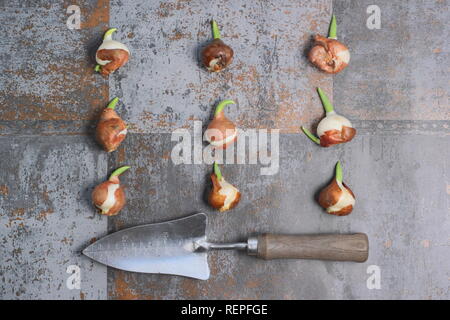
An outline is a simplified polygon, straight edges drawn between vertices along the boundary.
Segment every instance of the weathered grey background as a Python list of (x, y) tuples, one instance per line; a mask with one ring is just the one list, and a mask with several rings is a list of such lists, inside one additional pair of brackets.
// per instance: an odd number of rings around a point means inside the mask
[[(304, 1), (101, 1), (53, 2), (1, 1), (0, 88), (0, 297), (4, 299), (59, 298), (75, 299), (256, 298), (303, 299), (376, 298), (387, 299), (450, 299), (450, 141), (448, 1), (328, 0)], [(251, 234), (263, 232), (309, 233), (344, 232), (366, 232), (370, 240), (370, 257), (365, 264), (306, 261), (262, 261), (234, 252), (213, 252), (209, 258), (212, 276), (207, 282), (172, 276), (136, 274), (106, 268), (80, 255), (80, 249), (106, 233), (130, 226), (172, 219), (203, 210), (210, 217), (208, 236), (211, 240), (241, 240)], [(215, 102), (228, 97), (238, 102), (226, 112), (242, 128), (280, 128), (280, 171), (274, 176), (260, 176), (261, 165), (225, 165), (222, 173), (243, 192), (243, 199), (235, 210), (225, 213), (213, 212), (203, 200), (211, 167), (206, 164), (175, 166), (169, 156), (174, 145), (170, 133), (177, 128), (192, 129), (194, 120), (209, 121)], [(333, 98), (337, 111), (351, 118), (359, 132), (350, 144), (323, 149), (311, 143), (298, 131), (301, 124), (313, 127), (324, 114), (314, 89), (319, 85)], [(304, 56), (314, 33), (326, 34), (331, 11), (337, 15), (339, 36), (350, 48), (352, 55), (350, 66), (338, 76), (324, 75), (309, 65)], [(90, 192), (110, 171), (125, 163), (134, 168), (122, 176), (129, 202), (119, 216), (110, 219), (97, 215), (90, 204)], [(101, 151), (91, 137), (98, 113), (114, 95), (122, 99), (117, 110), (131, 126), (130, 134), (117, 152), (108, 155)], [(318, 190), (331, 179), (335, 162), (342, 160), (345, 180), (357, 195), (356, 209), (349, 217), (327, 216), (313, 199)], [(118, 27), (116, 37), (128, 45), (132, 53), (131, 61), (107, 80), (93, 73), (93, 55), (107, 26)], [(211, 37), (209, 21), (212, 17), (218, 20), (224, 40), (235, 49), (235, 61), (230, 69), (220, 74), (209, 74), (198, 65), (199, 50)], [(68, 30), (66, 9), (71, 3), (81, 6), (82, 30)], [(366, 29), (367, 5), (379, 5), (382, 22), (380, 31)], [(81, 290), (68, 290), (66, 284), (68, 265), (79, 265), (82, 277)], [(366, 284), (370, 264), (381, 268), (381, 290), (369, 290)]]

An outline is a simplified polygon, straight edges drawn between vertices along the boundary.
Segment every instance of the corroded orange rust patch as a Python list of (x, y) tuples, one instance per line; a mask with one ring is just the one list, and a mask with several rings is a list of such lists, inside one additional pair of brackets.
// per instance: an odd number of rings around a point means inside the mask
[(135, 290), (131, 289), (133, 287), (138, 288), (139, 286), (136, 280), (132, 275), (128, 274), (124, 271), (120, 270), (114, 270), (114, 281), (113, 285), (112, 290), (109, 290), (108, 295), (111, 299), (122, 300), (151, 300), (159, 298), (149, 295), (141, 295), (136, 293)]
[(255, 279), (251, 280), (250, 280), (245, 283), (245, 287), (250, 288), (256, 288), (261, 286), (261, 282), (258, 280), (253, 280)]
[(202, 296), (202, 293), (198, 285), (198, 280), (184, 278), (181, 283), (181, 288), (183, 291), (183, 296), (187, 299), (195, 299), (198, 297)]
[(36, 217), (37, 220), (42, 221), (47, 219), (47, 216), (54, 213), (54, 210), (53, 209), (49, 209), (47, 210), (43, 210), (40, 212), (39, 213)]
[(171, 152), (169, 151), (167, 151), (163, 153), (162, 158), (162, 159), (167, 160), (169, 160), (171, 156)]
[(169, 40), (173, 41), (180, 40), (184, 38), (188, 39), (192, 39), (192, 37), (191, 33), (183, 33), (179, 31), (174, 31), (174, 33), (170, 38), (169, 36)]
[(110, 17), (109, 18), (110, 4), (110, 0), (98, 0), (96, 7), (92, 10), (85, 7), (87, 6), (81, 6), (82, 17), (86, 17), (82, 21), (81, 25), (82, 29), (88, 28), (92, 28), (101, 25), (108, 25)]
[(9, 194), (9, 190), (7, 185), (0, 185), (0, 194), (3, 195), (7, 195)]
[(129, 286), (128, 282), (125, 278), (125, 275), (123, 271), (116, 270), (114, 274), (115, 278), (114, 283), (114, 291), (109, 293), (112, 295), (114, 299), (125, 300), (136, 300), (140, 297), (136, 294), (134, 292)]
[(24, 216), (25, 212), (25, 208), (17, 208), (12, 211), (10, 215), (11, 217), (15, 217)]
[[(8, 222), (5, 226), (9, 228), (12, 227), (13, 224), (18, 221), (22, 221), (25, 219), (21, 217), (15, 217), (13, 218), (9, 218)], [(19, 224), (23, 226), (23, 221), (22, 223)]]
[(69, 238), (65, 237), (59, 242), (66, 244), (67, 245), (71, 245), (73, 242), (73, 238)]
[[(0, 90), (0, 104), (5, 103), (14, 96), (20, 95), (20, 100), (17, 101), (14, 108), (2, 108), (1, 116), (1, 120), (15, 121), (16, 120), (91, 120), (95, 115), (99, 107), (103, 105), (108, 96), (108, 85), (98, 83), (94, 86), (86, 86), (81, 94), (85, 97), (89, 97), (89, 107), (88, 111), (80, 112), (79, 108), (74, 107), (85, 101), (80, 101), (78, 97), (67, 95), (65, 91), (71, 90), (71, 81), (68, 81), (64, 78), (56, 77), (55, 74), (68, 74), (73, 81), (84, 83), (92, 83), (94, 80), (92, 72), (89, 69), (89, 64), (85, 61), (74, 61), (69, 65), (59, 65), (51, 64), (47, 65), (47, 71), (43, 72), (43, 75), (48, 74), (49, 80), (44, 83), (50, 88), (62, 88), (67, 90), (63, 91), (57, 90), (53, 90), (44, 96), (40, 96), (36, 94), (23, 92), (15, 93), (6, 88)], [(68, 110), (67, 105), (73, 106)]]

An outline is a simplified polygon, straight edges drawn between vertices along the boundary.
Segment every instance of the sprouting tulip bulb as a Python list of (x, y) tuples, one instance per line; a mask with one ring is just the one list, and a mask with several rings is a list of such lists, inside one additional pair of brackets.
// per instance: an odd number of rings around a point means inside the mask
[(110, 109), (114, 110), (119, 100), (119, 99), (120, 98), (116, 97), (108, 104), (107, 108)]
[(301, 128), (302, 130), (308, 138), (317, 144), (321, 145), (320, 144), (320, 139), (311, 133), (309, 130), (302, 126)]
[(232, 185), (224, 179), (221, 173), (217, 162), (214, 162), (214, 166), (213, 171), (214, 171), (211, 175), (212, 184), (212, 188), (208, 196), (208, 202), (213, 208), (217, 209), (222, 212), (229, 210), (233, 208), (237, 205), (240, 200), (241, 195), (239, 191), (236, 187)]
[(204, 66), (211, 72), (220, 72), (232, 63), (234, 53), (232, 48), (230, 47), (222, 41), (219, 29), (215, 20), (211, 20), (211, 24), (213, 36), (213, 40), (208, 43), (203, 49), (201, 53), (201, 59)]
[(117, 31), (117, 28), (110, 28), (112, 29), (108, 29), (105, 33), (103, 39), (105, 40), (110, 37), (111, 37), (113, 33)]
[(351, 213), (354, 207), (355, 203), (355, 196), (352, 191), (347, 185), (343, 183), (343, 177), (342, 168), (340, 162), (338, 161), (335, 167), (335, 178), (324, 188), (320, 192), (317, 199), (320, 205), (325, 209), (327, 213), (338, 216), (343, 216), (347, 215)]
[(337, 39), (337, 27), (335, 15), (333, 13), (329, 28), (328, 37), (328, 38), (333, 39)]
[(211, 23), (212, 27), (213, 37), (215, 39), (219, 39), (221, 38), (220, 31), (216, 22), (217, 21), (212, 20)]
[(122, 173), (130, 168), (129, 166), (125, 166), (115, 170), (111, 175), (109, 179), (100, 184), (95, 187), (92, 193), (92, 199), (93, 203), (97, 209), (99, 209), (100, 213), (108, 216), (117, 215), (124, 206), (126, 202), (126, 196), (123, 189), (120, 184), (118, 176)]
[(95, 57), (97, 65), (95, 69), (96, 71), (101, 73), (101, 75), (106, 76), (112, 73), (118, 69), (125, 64), (128, 60), (130, 56), (130, 52), (126, 45), (112, 38), (113, 33), (117, 31), (116, 27), (107, 30), (104, 34), (102, 44), (98, 48), (96, 52)]
[(218, 162), (214, 162), (214, 168), (213, 166), (214, 172), (214, 173), (216, 176), (219, 182), (220, 181), (222, 180), (222, 175), (219, 167), (217, 163)]
[(318, 93), (324, 109), (325, 109), (326, 115), (318, 124), (316, 133), (317, 137), (309, 132), (306, 128), (302, 127), (303, 132), (314, 142), (323, 147), (328, 147), (336, 144), (348, 142), (352, 140), (356, 133), (356, 129), (354, 129), (350, 121), (346, 118), (336, 113), (330, 101), (323, 91), (319, 88), (316, 89)]
[(327, 38), (317, 33), (314, 37), (314, 42), (308, 54), (308, 60), (321, 71), (331, 74), (336, 74), (340, 72), (348, 66), (350, 59), (350, 52), (347, 46), (337, 40), (337, 23), (335, 15), (332, 15), (328, 31)]
[(127, 133), (127, 128), (126, 124), (115, 111), (115, 108), (120, 98), (116, 98), (112, 99), (103, 111), (100, 116), (100, 118), (96, 128), (96, 139), (106, 152), (110, 152), (114, 151), (118, 148), (121, 143), (125, 138)]
[(319, 88), (317, 88), (318, 93), (321, 100), (323, 106), (326, 112), (326, 113), (333, 112), (334, 110), (334, 108), (330, 101), (324, 92)]
[(129, 169), (130, 169), (130, 166), (124, 166), (122, 167), (121, 167), (117, 169), (111, 174), (109, 179), (111, 179), (112, 178), (120, 175)]
[(97, 64), (94, 69), (96, 72), (100, 72), (101, 68), (101, 66)]
[(231, 104), (237, 104), (232, 100), (225, 100), (221, 101), (217, 106), (214, 114), (216, 116), (221, 112), (222, 112), (225, 106)]
[(226, 149), (229, 145), (233, 144), (237, 137), (238, 131), (235, 124), (230, 120), (228, 119), (223, 111), (224, 107), (229, 104), (235, 104), (234, 100), (222, 100), (216, 107), (212, 121), (210, 122), (204, 135), (204, 139), (210, 143), (213, 148), (222, 149)]
[(343, 181), (343, 175), (342, 168), (339, 160), (336, 165), (335, 173), (335, 177), (336, 181), (340, 182), (341, 184)]

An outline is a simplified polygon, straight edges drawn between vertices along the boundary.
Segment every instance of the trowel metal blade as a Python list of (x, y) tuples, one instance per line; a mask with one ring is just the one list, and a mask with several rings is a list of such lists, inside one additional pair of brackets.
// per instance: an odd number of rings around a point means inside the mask
[(206, 231), (207, 217), (203, 212), (187, 217), (166, 222), (139, 226), (122, 230), (106, 236), (92, 244), (84, 250), (83, 254), (103, 264), (122, 270), (145, 273), (156, 273), (177, 275), (204, 280), (208, 279), (210, 274), (206, 252), (196, 252), (194, 246), (195, 241), (206, 240)]

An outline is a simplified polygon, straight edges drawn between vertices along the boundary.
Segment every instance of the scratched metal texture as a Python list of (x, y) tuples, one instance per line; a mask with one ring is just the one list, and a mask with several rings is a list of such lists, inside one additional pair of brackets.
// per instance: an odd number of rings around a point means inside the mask
[[(449, 78), (450, 44), (447, 40), (450, 29), (448, 22), (450, 15), (450, 4), (448, 0), (382, 1), (374, 3), (368, 0), (361, 1), (334, 1), (334, 10), (337, 14), (340, 39), (348, 45), (351, 51), (351, 63), (345, 71), (337, 75), (334, 80), (336, 100), (340, 111), (352, 118), (360, 120), (406, 120), (419, 121), (424, 125), (428, 121), (442, 121), (441, 129), (448, 132), (448, 127), (442, 129), (443, 120), (450, 120), (449, 98), (450, 94)], [(372, 4), (378, 4), (381, 10), (381, 29), (377, 30), (366, 29), (366, 8)]]
[[(208, 239), (218, 241), (244, 240), (250, 235), (266, 232), (302, 233), (366, 232), (370, 240), (370, 258), (362, 264), (309, 261), (261, 261), (238, 252), (212, 252), (209, 258), (211, 278), (206, 282), (171, 276), (138, 274), (108, 269), (108, 293), (110, 299), (340, 299), (415, 299), (444, 299), (449, 297), (449, 146), (448, 69), (441, 63), (448, 60), (448, 43), (444, 41), (448, 30), (448, 3), (444, 1), (378, 1), (382, 14), (382, 29), (371, 31), (365, 26), (369, 1), (262, 1), (258, 2), (178, 1), (161, 4), (143, 2), (129, 6), (121, 2), (111, 2), (111, 24), (124, 30), (121, 39), (136, 49), (127, 70), (110, 79), (110, 94), (123, 97), (128, 118), (140, 134), (131, 134), (119, 152), (110, 161), (110, 168), (126, 163), (134, 168), (123, 179), (128, 189), (128, 205), (120, 215), (109, 220), (109, 230), (114, 231), (139, 224), (163, 221), (201, 211), (209, 214)], [(260, 176), (261, 165), (228, 165), (223, 168), (224, 176), (241, 190), (243, 197), (238, 207), (229, 213), (214, 213), (203, 200), (209, 185), (210, 164), (174, 166), (169, 156), (174, 144), (167, 132), (179, 127), (192, 128), (193, 120), (209, 120), (214, 103), (223, 98), (235, 98), (239, 104), (228, 109), (229, 116), (244, 128), (277, 128), (282, 130), (280, 141), (280, 170), (276, 176)], [(318, 148), (297, 131), (301, 123), (314, 127), (324, 114), (314, 88), (321, 85), (334, 101), (336, 109), (354, 121), (359, 133), (352, 143), (327, 149)], [(351, 65), (342, 73), (334, 77), (320, 73), (309, 65), (303, 54), (314, 32), (326, 32), (331, 10), (337, 14), (339, 35), (352, 51)], [(353, 214), (344, 218), (326, 215), (314, 200), (319, 189), (332, 179), (334, 163), (338, 160), (343, 162), (345, 180), (356, 194), (357, 204)], [(199, 48), (210, 36), (208, 21), (211, 17), (217, 18), (225, 40), (235, 49), (237, 59), (230, 70), (218, 75), (207, 73), (196, 65)], [(366, 285), (369, 265), (378, 265), (381, 271), (381, 290), (369, 290)]]
[[(365, 25), (369, 1), (320, 0), (314, 1), (73, 1), (62, 3), (2, 1), (0, 32), (6, 35), (1, 45), (0, 128), (2, 152), (0, 180), (0, 298), (205, 299), (209, 298), (240, 299), (373, 299), (449, 299), (450, 194), (448, 72), (448, 1), (376, 1), (381, 8), (382, 30), (368, 30)], [(181, 217), (201, 211), (209, 215), (208, 238), (215, 241), (236, 241), (261, 232), (299, 233), (366, 232), (370, 241), (370, 260), (362, 264), (309, 261), (261, 261), (237, 252), (212, 252), (209, 258), (211, 277), (207, 282), (172, 276), (135, 274), (108, 268), (107, 291), (105, 268), (79, 255), (79, 250), (95, 238), (126, 227)], [(178, 127), (192, 129), (194, 120), (209, 121), (215, 104), (226, 97), (237, 101), (226, 112), (242, 128), (280, 128), (280, 172), (272, 176), (260, 176), (261, 165), (224, 165), (223, 175), (241, 190), (243, 197), (237, 209), (223, 214), (212, 211), (203, 200), (209, 185), (210, 164), (174, 165), (170, 157), (174, 145), (169, 134)], [(333, 99), (337, 110), (351, 119), (359, 131), (353, 142), (325, 150), (315, 146), (298, 131), (301, 123), (314, 128), (323, 113), (314, 88), (320, 85)], [(348, 44), (353, 55), (349, 68), (333, 77), (316, 71), (304, 58), (313, 33), (326, 33), (331, 12), (337, 15), (339, 37)], [(125, 163), (133, 167), (121, 177), (129, 201), (119, 216), (107, 219), (96, 215), (88, 200), (93, 186), (103, 180), (111, 170)], [(130, 124), (130, 133), (118, 151), (106, 156), (93, 141), (92, 132), (99, 110), (115, 95), (122, 99), (116, 111)], [(349, 217), (335, 217), (325, 214), (314, 200), (317, 191), (331, 179), (335, 162), (342, 160), (345, 180), (357, 196), (356, 208)], [(94, 50), (108, 24), (119, 29), (115, 37), (128, 45), (132, 55), (129, 63), (106, 80), (92, 73)], [(199, 49), (211, 38), (209, 18), (217, 18), (224, 40), (235, 49), (235, 60), (230, 69), (220, 74), (207, 73), (198, 64)], [(80, 4), (83, 18), (82, 30), (67, 30), (65, 8), (70, 4)], [(67, 290), (65, 268), (72, 263), (82, 267), (82, 290)], [(367, 290), (367, 266), (378, 265), (381, 270), (381, 290)]]
[[(0, 299), (102, 299), (106, 297), (106, 268), (90, 261), (81, 255), (81, 250), (94, 238), (105, 234), (107, 229), (107, 219), (94, 214), (89, 199), (92, 188), (107, 176), (107, 157), (93, 141), (90, 133), (98, 113), (108, 99), (108, 81), (93, 74), (92, 49), (96, 47), (108, 23), (109, 15), (109, 3), (104, 1), (72, 1), (66, 3), (53, 1), (0, 1), (0, 31), (2, 38), (0, 45), (0, 207)], [(66, 10), (71, 3), (79, 5), (82, 16), (81, 30), (70, 30), (66, 25), (67, 15)], [(80, 267), (81, 289), (68, 289), (66, 282), (70, 275), (66, 271), (71, 264)]]
[[(299, 132), (299, 123), (315, 121), (321, 116), (308, 107), (316, 95), (313, 88), (320, 86), (331, 92), (332, 78), (317, 71), (303, 60), (305, 53), (310, 44), (310, 37), (317, 32), (326, 33), (331, 11), (331, 2), (327, 0), (303, 1), (247, 1), (243, 0), (223, 1), (134, 1), (130, 3), (119, 1), (111, 1), (111, 25), (118, 28), (116, 38), (127, 44), (132, 50), (130, 62), (110, 79), (110, 94), (121, 97), (126, 106), (125, 113), (133, 131), (143, 133), (164, 132), (169, 133), (180, 127), (192, 128), (192, 120), (208, 121), (216, 103), (222, 99), (234, 99), (238, 105), (229, 107), (227, 112), (239, 126), (256, 128), (278, 128), (286, 132)], [(223, 40), (235, 50), (233, 64), (223, 72), (212, 74), (200, 66), (199, 59), (201, 50), (212, 38), (210, 23), (211, 18), (217, 19)]]
[[(103, 179), (107, 171), (106, 155), (86, 136), (54, 136), (50, 137), (22, 136), (6, 137), (2, 136), (0, 140), (2, 152), (2, 176), (0, 200), (0, 249), (1, 253), (0, 274), (0, 295), (2, 299), (97, 299), (106, 297), (106, 268), (93, 263), (82, 256), (81, 251), (91, 240), (106, 232), (106, 219), (92, 212), (89, 195), (96, 183)], [(68, 290), (66, 282), (70, 275), (66, 272), (69, 265), (79, 266), (81, 274), (81, 289)]]
[[(226, 179), (238, 187), (242, 193), (242, 200), (234, 210), (224, 213), (214, 212), (204, 201), (205, 191), (209, 190), (211, 165), (173, 165), (168, 157), (171, 147), (170, 134), (131, 135), (127, 140), (124, 151), (126, 163), (135, 168), (124, 175), (122, 180), (127, 189), (128, 204), (120, 215), (110, 220), (110, 232), (145, 223), (159, 222), (188, 215), (195, 212), (206, 212), (209, 219), (207, 235), (210, 241), (224, 241), (246, 240), (247, 236), (267, 232), (310, 234), (315, 233), (342, 233), (363, 232), (369, 234), (370, 254), (368, 261), (361, 264), (353, 263), (310, 261), (262, 261), (238, 251), (211, 252), (209, 259), (211, 278), (206, 281), (194, 280), (175, 276), (139, 274), (109, 269), (108, 284), (110, 298), (117, 299), (370, 299), (439, 299), (448, 298), (449, 233), (450, 221), (448, 213), (449, 195), (448, 191), (450, 144), (448, 137), (410, 133), (406, 135), (378, 135), (362, 132), (351, 143), (329, 149), (321, 149), (302, 136), (287, 133), (280, 138), (280, 172), (273, 176), (261, 176), (259, 171), (262, 165), (226, 165), (222, 171)], [(336, 160), (342, 160), (344, 180), (356, 194), (357, 202), (353, 213), (345, 218), (327, 215), (314, 200), (318, 191), (332, 179)], [(366, 286), (368, 276), (366, 272), (368, 265), (378, 265), (381, 269), (381, 290), (368, 290)]]

